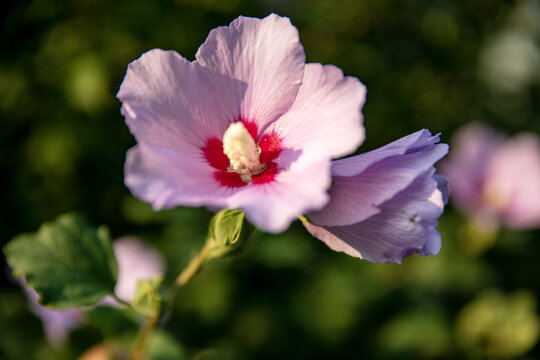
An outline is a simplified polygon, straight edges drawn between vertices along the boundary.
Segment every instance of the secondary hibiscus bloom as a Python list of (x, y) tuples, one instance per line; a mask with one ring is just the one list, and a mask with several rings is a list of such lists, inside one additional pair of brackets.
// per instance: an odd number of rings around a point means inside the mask
[(452, 140), (454, 150), (446, 162), (442, 164), (442, 170), (451, 181), (453, 190), (452, 197), (454, 205), (467, 215), (471, 217), (475, 225), (489, 232), (497, 229), (501, 224), (514, 229), (536, 228), (540, 226), (540, 139), (533, 133), (523, 133), (507, 139), (487, 126), (477, 123), (472, 123), (458, 130)]
[(172, 208), (180, 205), (243, 209), (250, 221), (260, 228), (272, 232), (282, 232), (300, 214), (323, 207), (328, 201), (327, 189), (330, 185), (330, 159), (345, 155), (356, 149), (364, 137), (361, 110), (365, 97), (365, 87), (355, 78), (345, 77), (339, 69), (331, 65), (306, 64), (297, 29), (285, 18), (273, 14), (263, 19), (239, 17), (228, 26), (213, 29), (195, 55), (196, 60), (192, 63), (173, 51), (151, 50), (130, 64), (117, 96), (122, 102), (122, 113), (138, 144), (128, 152), (125, 168), (125, 182), (135, 196), (152, 204), (155, 209)]
[(438, 144), (439, 135), (432, 136), (428, 130), (421, 130), (373, 151), (345, 159), (334, 161), (332, 165), (332, 178), (334, 182), (330, 190), (331, 199), (327, 206), (320, 210), (306, 214), (311, 222), (303, 222), (306, 229), (314, 236), (325, 242), (332, 249), (373, 262), (401, 262), (402, 258), (417, 253), (421, 255), (434, 255), (439, 252), (441, 245), (441, 235), (436, 231), (437, 219), (442, 213), (449, 191), (445, 177), (435, 174), (434, 164), (448, 152), (447, 144)]

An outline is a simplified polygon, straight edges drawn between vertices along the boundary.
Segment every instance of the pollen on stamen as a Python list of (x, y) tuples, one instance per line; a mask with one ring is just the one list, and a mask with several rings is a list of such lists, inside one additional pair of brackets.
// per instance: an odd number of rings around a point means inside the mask
[(226, 155), (230, 162), (229, 170), (239, 173), (245, 181), (249, 181), (251, 174), (259, 170), (261, 166), (259, 159), (259, 153), (255, 142), (243, 123), (241, 122), (235, 122), (230, 125), (223, 135), (223, 153)]

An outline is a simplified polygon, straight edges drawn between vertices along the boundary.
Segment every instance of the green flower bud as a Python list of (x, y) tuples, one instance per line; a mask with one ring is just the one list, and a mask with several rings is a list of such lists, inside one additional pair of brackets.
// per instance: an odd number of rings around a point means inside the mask
[(245, 215), (243, 211), (239, 210), (222, 210), (215, 215), (212, 219), (209, 226), (209, 231), (207, 237), (207, 242), (211, 245), (212, 249), (210, 256), (211, 258), (220, 257), (229, 254), (242, 248), (245, 244), (251, 232), (250, 226), (244, 221)]

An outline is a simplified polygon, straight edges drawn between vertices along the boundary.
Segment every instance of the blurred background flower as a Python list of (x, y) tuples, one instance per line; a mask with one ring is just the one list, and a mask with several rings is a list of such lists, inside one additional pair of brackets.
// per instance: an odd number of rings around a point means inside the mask
[(500, 226), (516, 229), (528, 229), (540, 227), (540, 139), (536, 134), (529, 132), (520, 133), (508, 139), (488, 126), (477, 123), (471, 123), (457, 130), (451, 141), (452, 153), (441, 165), (442, 172), (447, 176), (452, 186), (451, 199), (455, 205), (468, 219), (466, 225), (469, 231), (464, 234), (467, 239), (477, 244), (479, 250), (491, 246)]
[(113, 248), (118, 264), (118, 273), (117, 282), (115, 288), (115, 294), (124, 301), (129, 302), (133, 299), (137, 285), (138, 280), (150, 280), (158, 278), (164, 275), (166, 266), (163, 258), (160, 253), (145, 244), (138, 238), (129, 236), (125, 236), (115, 240), (113, 244)]
[(62, 311), (51, 310), (43, 306), (38, 303), (39, 295), (33, 288), (27, 288), (26, 292), (30, 309), (35, 315), (41, 319), (43, 325), (43, 329), (48, 341), (53, 347), (57, 348), (62, 346), (68, 338), (71, 331), (83, 323), (83, 310), (78, 308), (69, 309)]
[[(539, 30), (538, 1), (472, 0), (468, 2), (404, 0), (359, 1), (347, 0), (213, 0), (129, 1), (7, 0), (0, 5), (0, 185), (2, 244), (21, 232), (34, 231), (42, 223), (70, 210), (82, 211), (92, 224), (107, 224), (115, 237), (128, 233), (144, 239), (163, 254), (166, 260), (165, 279), (170, 282), (203, 242), (211, 214), (203, 209), (179, 208), (157, 213), (130, 195), (123, 183), (124, 152), (135, 144), (119, 112), (120, 104), (115, 97), (129, 62), (151, 48), (173, 49), (182, 54), (194, 54), (211, 29), (228, 23), (239, 15), (263, 17), (272, 12), (289, 17), (298, 29), (309, 61), (333, 64), (364, 82), (368, 90), (365, 108), (366, 141), (358, 151), (362, 154), (423, 128), (441, 134), (441, 142), (448, 143), (458, 127), (478, 120), (504, 134), (540, 133)], [(504, 304), (518, 291), (525, 291), (528, 305), (538, 301), (540, 282), (538, 230), (499, 229), (496, 242), (474, 251), (474, 236), (466, 236), (468, 217), (451, 202), (438, 222), (443, 244), (438, 256), (405, 258), (402, 265), (367, 263), (330, 250), (321, 242), (311, 237), (298, 222), (280, 236), (263, 235), (239, 256), (210, 264), (183, 291), (159, 341), (178, 358), (178, 346), (188, 350), (188, 357), (246, 359), (284, 358), (307, 359), (356, 358), (399, 359), (478, 359), (478, 346), (493, 336), (461, 324), (462, 310), (482, 298), (487, 289), (495, 289)], [(129, 319), (103, 309), (87, 314), (88, 322), (74, 329), (64, 346), (53, 350), (45, 337), (40, 320), (28, 310), (24, 293), (3, 275), (0, 290), (0, 327), (5, 330), (0, 338), (0, 359), (73, 359), (106, 338), (119, 339), (132, 335)], [(520, 329), (525, 338), (490, 357), (540, 359), (540, 346), (532, 331)], [(538, 309), (529, 305), (515, 319), (516, 328), (529, 327), (538, 317)]]
[(506, 140), (493, 129), (477, 123), (472, 123), (457, 131), (452, 142), (453, 151), (447, 161), (442, 164), (442, 168), (452, 184), (452, 198), (457, 206), (471, 219), (486, 232), (496, 230), (500, 224), (517, 229), (535, 228), (540, 226), (540, 138), (532, 133), (522, 133)]

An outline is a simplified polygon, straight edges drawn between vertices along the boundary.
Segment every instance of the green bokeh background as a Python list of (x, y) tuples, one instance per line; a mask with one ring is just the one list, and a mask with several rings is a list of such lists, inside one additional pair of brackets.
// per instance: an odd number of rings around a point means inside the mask
[[(168, 262), (168, 276), (174, 277), (202, 244), (211, 213), (203, 209), (181, 208), (155, 213), (147, 205), (133, 198), (123, 184), (123, 164), (126, 150), (135, 144), (119, 112), (120, 104), (115, 97), (128, 63), (151, 48), (174, 49), (190, 60), (211, 29), (228, 23), (239, 15), (263, 17), (272, 12), (289, 17), (298, 28), (308, 61), (338, 65), (345, 74), (358, 77), (369, 89), (364, 111), (367, 139), (359, 151), (368, 151), (424, 127), (440, 133), (445, 143), (459, 126), (478, 119), (510, 135), (525, 130), (540, 133), (540, 2), (534, 1), (473, 0), (469, 1), (345, 0), (186, 0), (164, 1), (136, 0), (25, 0), (3, 2), (0, 13), (0, 224), (2, 245), (21, 232), (35, 231), (41, 223), (73, 210), (83, 213), (91, 223), (108, 225), (114, 238), (131, 233), (163, 252)], [(439, 222), (444, 244), (439, 256), (407, 258), (402, 265), (372, 264), (332, 251), (319, 241), (310, 237), (297, 222), (284, 234), (262, 237), (241, 255), (211, 264), (188, 286), (177, 301), (175, 312), (165, 327), (167, 341), (177, 341), (186, 358), (209, 359), (539, 359), (537, 301), (540, 294), (539, 232), (501, 230), (495, 239), (482, 237), (467, 227), (467, 220), (450, 205)], [(40, 322), (27, 309), (23, 292), (10, 280), (4, 258), (0, 296), (0, 359), (71, 359), (103, 340), (104, 333), (120, 336), (120, 330), (99, 331), (98, 320), (75, 331), (64, 348), (53, 350), (45, 342)]]

